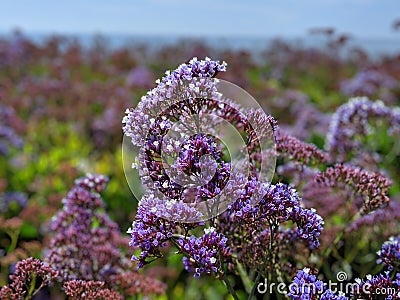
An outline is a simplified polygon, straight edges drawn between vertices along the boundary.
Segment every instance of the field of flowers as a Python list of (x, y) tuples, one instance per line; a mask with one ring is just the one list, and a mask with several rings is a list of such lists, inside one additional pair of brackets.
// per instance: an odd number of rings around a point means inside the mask
[[(372, 58), (360, 48), (349, 49), (343, 56), (346, 37), (326, 31), (326, 45), (317, 49), (296, 47), (278, 40), (256, 58), (252, 53), (208, 48), (199, 42), (184, 42), (157, 50), (142, 47), (109, 48), (106, 40), (98, 38), (91, 47), (84, 47), (72, 38), (54, 35), (39, 45), (19, 32), (0, 42), (0, 299), (368, 299), (400, 299), (400, 108), (400, 54)], [(215, 141), (209, 133), (181, 134), (180, 148), (168, 173), (164, 169), (161, 144), (173, 121), (180, 120), (189, 127), (198, 121), (187, 117), (194, 112), (213, 114), (234, 125), (245, 137), (250, 173), (245, 177), (230, 171), (232, 166), (222, 142)], [(123, 136), (141, 149), (136, 165), (144, 185), (150, 185), (158, 191), (149, 190), (141, 199), (136, 199), (129, 186), (123, 169), (122, 144)], [(231, 102), (221, 105), (212, 85), (216, 77), (240, 86), (253, 97), (263, 110), (246, 109)], [(189, 92), (207, 91), (216, 97), (208, 101), (200, 97), (172, 104), (168, 111), (157, 112), (170, 94), (178, 89), (181, 79), (200, 85)], [(196, 176), (203, 172), (202, 155), (215, 159), (209, 166), (214, 174), (205, 185), (186, 189), (168, 178), (174, 171)], [(231, 200), (222, 212), (205, 215), (187, 202), (208, 203), (224, 189)], [(274, 176), (264, 184), (260, 169), (266, 156), (273, 157)], [(259, 139), (270, 137), (275, 145), (266, 153), (261, 152)], [(204, 124), (209, 132), (217, 131), (217, 124)], [(276, 288), (280, 282), (291, 288), (283, 292)], [(343, 288), (327, 286), (327, 282), (341, 283)], [(253, 201), (254, 193), (261, 194), (260, 200)]]

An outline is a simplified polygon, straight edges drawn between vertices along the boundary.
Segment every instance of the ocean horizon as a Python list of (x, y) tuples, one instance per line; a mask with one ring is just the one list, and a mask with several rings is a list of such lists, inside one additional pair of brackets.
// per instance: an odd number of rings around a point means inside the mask
[[(145, 46), (151, 50), (158, 50), (162, 48), (177, 45), (183, 43), (196, 43), (201, 44), (216, 50), (247, 51), (255, 55), (259, 54), (270, 47), (274, 41), (279, 40), (283, 41), (293, 46), (303, 48), (313, 48), (322, 49), (327, 46), (328, 37), (317, 35), (308, 35), (300, 37), (258, 37), (230, 36), (226, 37), (210, 36), (195, 37), (185, 36), (147, 35), (125, 34), (80, 33), (76, 34), (42, 33), (30, 33), (22, 31), (22, 35), (36, 43), (40, 44), (54, 36), (60, 36), (75, 40), (84, 47), (89, 48), (99, 41), (112, 50), (124, 47), (130, 47), (132, 48)], [(381, 57), (385, 55), (395, 55), (400, 53), (400, 34), (398, 38), (360, 38), (351, 36), (342, 50), (344, 55), (351, 49), (359, 48), (366, 52), (370, 57)], [(0, 38), (7, 39), (15, 36), (15, 32), (0, 32)]]

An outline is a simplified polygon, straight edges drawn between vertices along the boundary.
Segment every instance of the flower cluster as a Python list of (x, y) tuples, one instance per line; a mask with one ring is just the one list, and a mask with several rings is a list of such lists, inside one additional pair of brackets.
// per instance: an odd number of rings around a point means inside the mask
[(338, 300), (347, 300), (348, 298), (343, 295), (337, 295), (331, 290), (326, 288), (326, 285), (322, 281), (317, 279), (316, 275), (308, 268), (304, 268), (303, 270), (299, 270), (296, 275), (293, 281), (289, 287), (289, 291), (288, 296), (292, 299), (296, 300), (299, 299), (307, 299), (314, 300), (318, 299), (323, 300), (333, 299)]
[[(165, 78), (156, 81), (157, 85), (154, 89), (148, 92), (147, 95), (142, 97), (136, 109), (128, 109), (123, 120), (123, 130), (126, 136), (130, 137), (133, 143), (140, 146), (144, 143), (148, 133), (152, 131), (155, 127), (154, 125), (158, 125), (162, 128), (167, 127), (169, 123), (165, 118), (158, 120), (152, 119), (156, 116), (172, 103), (169, 101), (180, 88), (183, 81), (189, 82), (194, 78), (211, 78), (216, 76), (220, 72), (224, 72), (227, 64), (214, 61), (208, 58), (200, 61), (194, 58), (186, 64), (182, 64), (175, 70), (171, 72), (167, 70)], [(200, 90), (200, 88), (213, 89), (213, 85), (206, 81), (200, 81), (200, 87), (193, 87), (193, 90)], [(189, 109), (189, 107), (182, 107), (183, 102), (180, 106), (174, 109)]]
[(85, 279), (86, 280), (106, 280), (110, 274), (117, 273), (121, 267), (121, 254), (115, 242), (119, 230), (117, 224), (111, 221), (105, 213), (100, 210), (104, 208), (104, 204), (98, 192), (104, 189), (107, 178), (101, 175), (89, 175), (76, 181), (76, 186), (71, 190), (63, 201), (64, 207), (53, 220), (50, 228), (56, 233), (50, 242), (50, 248), (46, 260), (58, 270), (63, 280)]
[(229, 255), (229, 251), (226, 247), (226, 243), (227, 239), (221, 234), (216, 232), (214, 228), (212, 227), (205, 230), (205, 234), (201, 237), (197, 238), (193, 235), (189, 238), (182, 238), (177, 241), (183, 252), (189, 255), (189, 257), (184, 256), (183, 261), (186, 270), (190, 272), (194, 272), (194, 276), (195, 278), (199, 277), (201, 273), (210, 273), (217, 274), (220, 270), (221, 265), (220, 262), (220, 255), (224, 259)]
[(126, 81), (126, 85), (133, 87), (148, 88), (153, 84), (153, 76), (151, 72), (147, 67), (143, 66), (138, 66), (134, 68), (128, 73), (128, 74), (125, 81)]
[(14, 205), (12, 204), (17, 204), (20, 208), (24, 208), (27, 205), (28, 201), (26, 194), (19, 192), (5, 192), (4, 194), (0, 194), (0, 212), (5, 212), (9, 210), (10, 206)]
[(391, 101), (396, 97), (392, 94), (392, 90), (396, 89), (398, 85), (397, 81), (391, 76), (380, 71), (376, 69), (366, 69), (358, 72), (353, 78), (346, 80), (342, 81), (340, 88), (343, 94), (350, 96), (367, 96), (369, 97), (376, 96)]
[[(210, 80), (219, 72), (225, 70), (225, 63), (220, 63), (207, 58), (202, 61), (194, 59), (180, 66), (174, 72), (167, 72), (165, 77), (157, 82), (157, 86), (143, 97), (136, 108), (128, 110), (123, 120), (123, 129), (126, 136), (130, 138), (133, 144), (140, 147), (137, 166), (143, 183), (152, 190), (158, 190), (163, 194), (178, 201), (193, 202), (205, 202), (219, 195), (224, 188), (230, 175), (231, 166), (223, 157), (223, 143), (217, 139), (212, 139), (209, 135), (218, 136), (216, 129), (223, 120), (233, 124), (249, 137), (248, 148), (253, 152), (257, 150), (258, 140), (251, 137), (255, 135), (249, 120), (237, 105), (216, 91), (216, 81)], [(170, 160), (175, 161), (170, 166), (163, 162)], [(176, 134), (171, 136), (170, 132), (175, 130)], [(208, 182), (202, 185), (198, 183)]]
[(98, 299), (111, 300), (122, 300), (123, 298), (118, 292), (109, 289), (105, 287), (105, 283), (101, 281), (92, 281), (76, 280), (72, 280), (64, 283), (64, 287), (66, 295), (76, 300), (81, 299), (94, 300)]
[[(190, 229), (197, 227), (202, 224), (197, 222), (184, 224), (168, 221), (171, 220), (179, 220), (182, 215), (188, 220), (197, 220), (200, 216), (198, 211), (182, 202), (171, 201), (169, 202), (161, 200), (154, 194), (149, 193), (142, 198), (134, 221), (131, 228), (127, 232), (131, 234), (132, 239), (129, 246), (138, 247), (142, 250), (139, 258), (135, 256), (132, 257), (133, 260), (139, 260), (138, 267), (140, 268), (147, 263), (147, 258), (157, 258), (163, 256), (159, 248), (166, 246), (166, 242), (172, 238), (174, 232), (178, 230), (179, 226), (183, 227), (186, 232)], [(169, 205), (168, 215), (166, 215), (165, 204)]]
[[(16, 264), (16, 268), (14, 274), (10, 275), (10, 279), (12, 282), (8, 285), (1, 288), (0, 293), (0, 299), (22, 299), (26, 297), (30, 297), (37, 293), (41, 288), (50, 284), (55, 281), (58, 277), (58, 272), (52, 268), (47, 264), (35, 258), (31, 257), (21, 261)], [(40, 282), (40, 286), (38, 288), (36, 284), (38, 282)]]
[(385, 300), (400, 299), (399, 289), (400, 287), (400, 276), (399, 272), (396, 276), (398, 278), (395, 280), (391, 279), (388, 272), (384, 272), (386, 273), (375, 275), (377, 276), (367, 275), (365, 279), (356, 279), (357, 286), (353, 287), (353, 291), (352, 296), (358, 299), (377, 299), (377, 296), (382, 295)]
[(290, 220), (297, 225), (296, 233), (299, 238), (306, 240), (311, 250), (312, 249), (319, 246), (319, 237), (323, 228), (323, 219), (318, 215), (314, 209), (307, 209), (302, 207), (302, 201), (297, 192), (293, 187), (282, 183), (277, 183), (279, 184), (266, 186), (261, 193), (264, 195), (257, 204), (253, 203), (253, 199), (238, 198), (231, 207), (234, 212), (235, 217), (247, 222), (251, 222), (257, 227), (257, 223), (271, 224), (277, 226)]
[(0, 104), (0, 154), (7, 155), (9, 151), (10, 146), (21, 147), (23, 143), (20, 137), (16, 134), (14, 130), (10, 125), (11, 121), (15, 117), (15, 113), (13, 109), (2, 104)]
[(108, 178), (107, 177), (103, 175), (93, 174), (87, 174), (86, 176), (78, 179), (75, 182), (76, 187), (80, 187), (84, 189), (89, 191), (93, 191), (99, 193), (105, 190), (106, 187), (108, 182)]
[(388, 178), (380, 174), (367, 172), (357, 167), (337, 164), (333, 167), (327, 168), (325, 172), (319, 173), (315, 178), (316, 182), (329, 187), (337, 187), (341, 184), (349, 186), (357, 193), (365, 197), (361, 213), (364, 214), (368, 213), (381, 207), (388, 204), (389, 200), (388, 194), (391, 182)]
[(353, 153), (362, 148), (360, 139), (357, 139), (358, 136), (364, 136), (368, 135), (370, 129), (369, 122), (370, 120), (379, 119), (384, 120), (387, 124), (389, 133), (397, 132), (400, 122), (400, 109), (386, 106), (380, 101), (374, 102), (365, 97), (355, 97), (357, 98), (352, 98), (345, 104), (339, 107), (333, 117), (330, 126), (330, 130), (328, 136), (328, 148), (330, 155), (338, 161), (346, 161), (346, 160), (350, 153)]
[[(113, 299), (113, 295), (118, 295), (115, 291), (122, 289), (117, 283), (123, 283), (122, 279), (133, 274), (133, 264), (123, 253), (120, 248), (127, 247), (128, 242), (124, 241), (119, 231), (118, 225), (110, 219), (104, 211), (104, 204), (99, 193), (104, 190), (109, 179), (103, 175), (89, 174), (84, 177), (76, 180), (74, 187), (63, 201), (64, 207), (54, 218), (50, 227), (56, 233), (51, 240), (46, 259), (59, 273), (59, 281), (70, 282), (66, 284), (70, 290), (73, 297), (83, 297), (80, 293), (92, 287), (96, 288), (91, 293), (102, 295), (111, 295), (109, 299)], [(124, 295), (133, 295), (129, 293), (136, 291), (143, 292), (147, 291), (161, 293), (163, 286), (157, 280), (148, 278), (146, 284), (153, 284), (160, 287), (156, 290), (142, 288), (143, 284), (137, 285), (140, 281), (136, 280), (136, 290), (122, 290)], [(99, 282), (92, 286), (86, 282)], [(100, 289), (106, 283), (107, 290)]]
[(113, 282), (118, 286), (119, 290), (123, 290), (126, 295), (137, 295), (141, 294), (146, 295), (150, 295), (154, 294), (157, 295), (161, 295), (165, 293), (166, 289), (166, 284), (158, 280), (155, 280), (150, 274), (146, 275), (140, 274), (135, 271), (129, 271), (122, 273), (118, 274), (112, 277)]
[(388, 270), (391, 271), (398, 268), (400, 265), (400, 237), (391, 237), (390, 239), (383, 244), (381, 250), (377, 252), (379, 258), (376, 263), (381, 263), (388, 267)]
[(278, 130), (276, 141), (276, 147), (277, 151), (281, 156), (289, 158), (297, 162), (302, 163), (307, 165), (312, 161), (316, 163), (324, 163), (328, 161), (328, 155), (323, 151), (317, 148), (315, 145), (306, 143), (294, 137), (284, 133)]
[[(150, 187), (140, 201), (136, 217), (129, 232), (131, 236), (131, 246), (140, 248), (140, 254), (131, 258), (138, 261), (139, 268), (163, 255), (161, 248), (173, 244), (183, 256), (184, 268), (198, 277), (203, 273), (211, 274), (219, 278), (223, 277), (223, 264), (233, 265), (235, 259), (244, 262), (246, 266), (254, 266), (251, 260), (259, 262), (263, 259), (272, 262), (255, 267), (263, 273), (280, 265), (276, 253), (300, 240), (308, 252), (319, 246), (319, 239), (323, 226), (323, 220), (314, 209), (305, 208), (301, 199), (293, 187), (285, 184), (262, 184), (260, 170), (265, 161), (271, 162), (277, 151), (282, 154), (305, 164), (314, 161), (321, 164), (328, 160), (327, 154), (311, 145), (283, 133), (277, 133), (278, 128), (275, 120), (258, 109), (252, 108), (246, 110), (217, 92), (216, 81), (204, 80), (213, 77), (220, 71), (225, 71), (225, 64), (207, 59), (203, 61), (192, 59), (156, 82), (157, 86), (143, 97), (136, 108), (127, 110), (123, 123), (124, 132), (134, 145), (140, 148), (135, 164), (144, 185)], [(250, 173), (232, 172), (233, 164), (226, 161), (226, 154), (224, 146), (217, 137), (221, 119), (227, 121), (245, 136), (245, 146), (249, 156), (246, 162), (239, 160), (237, 171), (249, 164)], [(210, 219), (210, 226), (203, 236), (196, 237), (189, 231), (205, 224), (199, 220)], [(222, 190), (232, 201), (224, 207), (223, 213), (214, 215), (209, 212), (225, 201)], [(266, 152), (261, 151), (263, 137), (271, 141)], [(265, 254), (250, 258), (249, 253), (256, 248)], [(268, 241), (273, 249), (267, 248), (259, 241)], [(180, 89), (184, 81), (188, 81), (187, 90)], [(196, 116), (211, 115), (210, 119), (196, 118)], [(246, 247), (251, 240), (253, 247)], [(169, 166), (166, 161), (173, 161)], [(288, 261), (287, 268), (292, 267)], [(176, 96), (179, 101), (173, 101)], [(278, 144), (276, 150), (274, 142)]]
[(391, 229), (384, 232), (389, 235), (397, 234), (400, 221), (400, 205), (398, 201), (391, 200), (387, 206), (379, 209), (369, 214), (364, 215), (359, 218), (353, 222), (347, 230), (350, 232), (355, 232), (362, 229), (369, 230), (375, 226), (379, 225), (387, 229)]
[(318, 294), (321, 294), (324, 288), (324, 284), (321, 280), (317, 280), (316, 275), (311, 273), (311, 270), (308, 268), (304, 268), (303, 270), (299, 270), (294, 278), (292, 283), (290, 289), (288, 296), (292, 299), (304, 299), (306, 298), (316, 300)]

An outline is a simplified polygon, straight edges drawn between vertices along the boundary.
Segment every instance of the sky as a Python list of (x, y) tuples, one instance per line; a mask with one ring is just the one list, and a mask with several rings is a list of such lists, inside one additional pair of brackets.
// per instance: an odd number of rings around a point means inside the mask
[(400, 0), (208, 0), (195, 1), (189, 0), (70, 0), (66, 1), (46, 0), (7, 0), (2, 2), (0, 10), (0, 32), (6, 33), (18, 28), (26, 33), (111, 34), (180, 36), (193, 37), (219, 36), (224, 37), (299, 37), (307, 35), (311, 28), (322, 27), (334, 27), (338, 32), (364, 38), (383, 38), (400, 39), (400, 30), (396, 31), (392, 30), (393, 21), (400, 19)]

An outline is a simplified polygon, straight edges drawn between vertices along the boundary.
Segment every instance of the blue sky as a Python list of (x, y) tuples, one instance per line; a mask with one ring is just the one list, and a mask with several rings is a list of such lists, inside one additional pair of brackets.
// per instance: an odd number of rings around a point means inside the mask
[(9, 0), (2, 3), (0, 11), (0, 32), (7, 32), (18, 27), (25, 32), (44, 33), (88, 33), (192, 36), (196, 37), (209, 36), (238, 36), (273, 37), (277, 36), (292, 37), (305, 36), (310, 28), (332, 26), (340, 32), (345, 32), (357, 37), (384, 38), (400, 38), (400, 31), (395, 32), (390, 28), (395, 19), (400, 19), (400, 0), (260, 0), (203, 0), (199, 1), (185, 0), (77, 0), (60, 1), (51, 0)]

